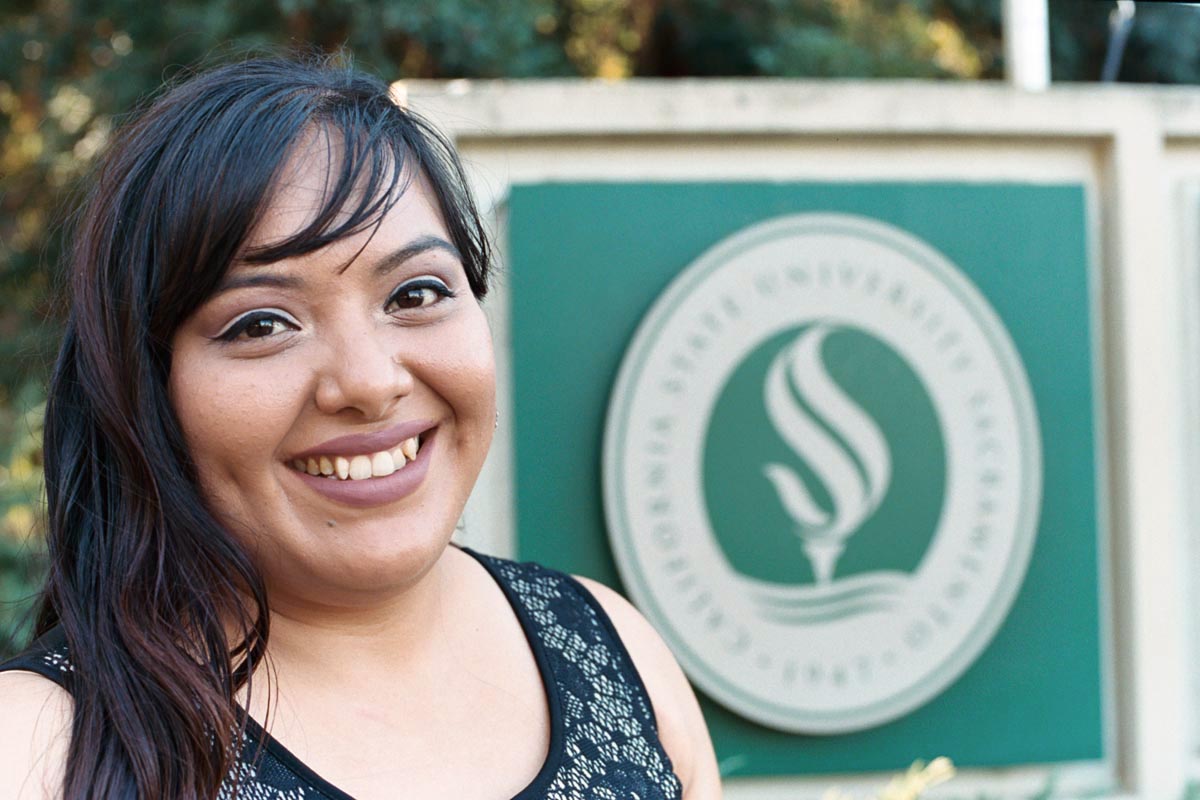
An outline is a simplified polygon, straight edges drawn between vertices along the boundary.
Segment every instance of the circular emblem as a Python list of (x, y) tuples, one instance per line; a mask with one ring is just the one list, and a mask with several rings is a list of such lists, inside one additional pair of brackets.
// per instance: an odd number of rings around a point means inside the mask
[(1035, 535), (1041, 499), (1041, 448), (1031, 391), (1015, 347), (996, 313), (969, 280), (941, 254), (905, 231), (865, 218), (839, 214), (800, 214), (753, 225), (717, 244), (681, 273), (651, 307), (624, 357), (609, 408), (603, 451), (604, 502), (612, 545), (623, 580), (638, 605), (664, 636), (694, 682), (720, 703), (756, 722), (792, 732), (839, 733), (875, 726), (911, 711), (938, 695), (980, 655), (1006, 616), (1025, 574)]

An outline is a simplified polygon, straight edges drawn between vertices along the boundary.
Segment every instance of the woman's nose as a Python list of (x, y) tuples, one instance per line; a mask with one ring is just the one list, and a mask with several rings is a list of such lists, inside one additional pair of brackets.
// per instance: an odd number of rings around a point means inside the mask
[(415, 379), (407, 367), (395, 341), (384, 332), (372, 326), (363, 325), (355, 332), (348, 331), (336, 339), (336, 343), (328, 349), (323, 370), (316, 389), (316, 406), (325, 413), (338, 414), (349, 408), (356, 410), (369, 419), (382, 419), (389, 415), (398, 401), (412, 392)]

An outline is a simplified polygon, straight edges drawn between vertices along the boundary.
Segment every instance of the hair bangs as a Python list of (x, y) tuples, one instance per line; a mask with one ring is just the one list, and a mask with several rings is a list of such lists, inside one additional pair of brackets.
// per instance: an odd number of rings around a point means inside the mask
[[(369, 109), (339, 107), (327, 118), (321, 121), (315, 134), (324, 146), (313, 147), (314, 154), (323, 150), (325, 162), (325, 188), (319, 207), (306, 225), (284, 239), (247, 248), (238, 260), (253, 264), (264, 264), (304, 255), (377, 226), (406, 190), (419, 169), (406, 136), (387, 117), (373, 119), (366, 113)], [(299, 143), (292, 148), (291, 159), (297, 158), (303, 145)], [(266, 193), (266, 203), (274, 192), (273, 188)]]

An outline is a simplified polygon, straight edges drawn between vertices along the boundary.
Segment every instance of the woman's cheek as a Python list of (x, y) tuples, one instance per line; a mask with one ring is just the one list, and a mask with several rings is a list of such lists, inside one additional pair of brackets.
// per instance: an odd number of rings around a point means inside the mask
[(258, 360), (249, 360), (239, 363), (228, 359), (212, 360), (185, 360), (186, 370), (172, 376), (173, 398), (180, 422), (202, 480), (220, 482), (221, 477), (244, 476), (247, 471), (261, 471), (265, 462), (272, 460), (303, 407), (306, 378), (301, 370), (284, 368)]
[(489, 328), (481, 308), (476, 307), (463, 325), (451, 334), (444, 330), (431, 337), (422, 350), (430, 356), (426, 359), (421, 372), (428, 376), (431, 386), (451, 405), (462, 422), (466, 422), (473, 416), (485, 417), (494, 415), (495, 375), (494, 351)]
[(239, 366), (228, 366), (214, 375), (212, 388), (203, 391), (203, 401), (211, 412), (219, 419), (223, 418), (226, 425), (243, 428), (248, 432), (260, 432), (266, 436), (268, 431), (287, 421), (298, 405), (302, 405), (302, 387), (294, 370)]
[(495, 364), (494, 349), (489, 325), (480, 308), (478, 314), (477, 323), (473, 344), (469, 347), (465, 367), (468, 372), (472, 375), (476, 385), (476, 391), (485, 390), (487, 394), (494, 395), (495, 387)]

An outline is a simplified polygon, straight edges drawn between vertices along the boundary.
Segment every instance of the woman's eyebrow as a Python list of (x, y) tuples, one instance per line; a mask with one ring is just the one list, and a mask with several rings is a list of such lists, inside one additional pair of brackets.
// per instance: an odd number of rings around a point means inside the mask
[(461, 262), (462, 256), (453, 244), (438, 236), (430, 234), (419, 237), (390, 254), (380, 259), (374, 267), (374, 273), (376, 277), (382, 277), (405, 262), (416, 256), (431, 250), (443, 250), (451, 255)]
[(214, 297), (235, 289), (262, 286), (269, 286), (278, 288), (297, 289), (303, 287), (303, 281), (300, 277), (270, 273), (254, 272), (240, 272), (236, 274), (227, 274), (222, 280), (213, 294)]

